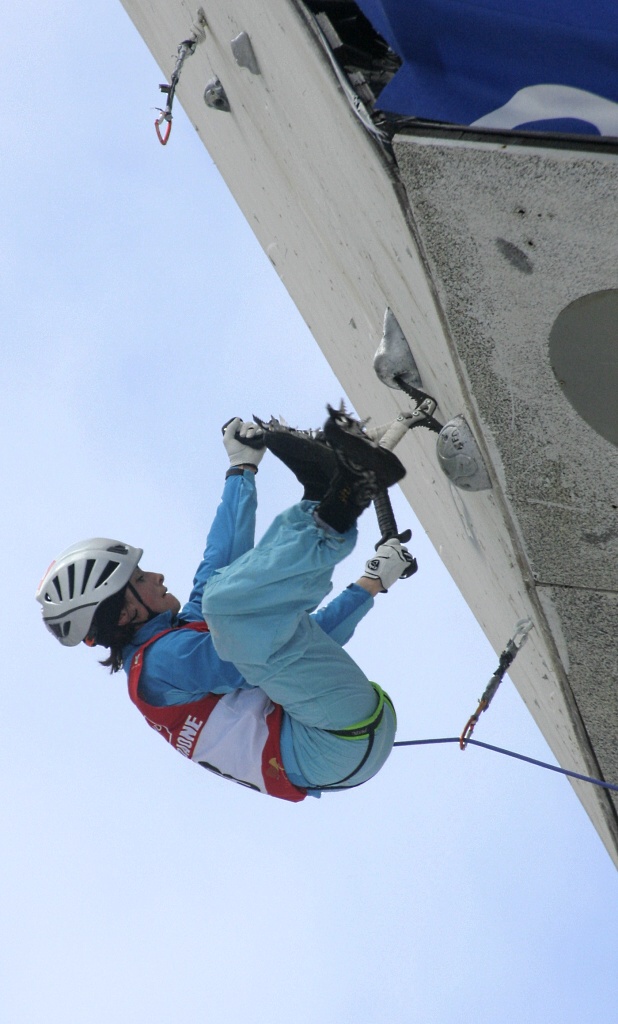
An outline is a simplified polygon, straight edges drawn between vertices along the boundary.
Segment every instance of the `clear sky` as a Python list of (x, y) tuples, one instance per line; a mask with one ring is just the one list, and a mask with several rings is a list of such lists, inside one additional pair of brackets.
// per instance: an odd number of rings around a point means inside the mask
[[(396, 750), (377, 779), (355, 791), (289, 805), (215, 779), (179, 757), (146, 726), (126, 697), (124, 676), (109, 677), (87, 648), (62, 649), (42, 627), (33, 591), (50, 561), (64, 547), (88, 535), (111, 535), (145, 548), (143, 567), (164, 572), (170, 589), (185, 599), (220, 494), (226, 463), (219, 427), (232, 416), (283, 414), (295, 426), (317, 426), (343, 392), (178, 105), (169, 146), (158, 145), (153, 125), (162, 77), (119, 3), (36, 5), (27, 1), (3, 11), (2, 198), (2, 435), (4, 647), (0, 791), (4, 826), (1, 853), (0, 1018), (8, 1024), (170, 1024), (186, 1020), (251, 1024), (375, 1024), (385, 1021), (563, 1024), (615, 1020), (618, 991), (615, 869), (565, 778), (485, 751), (444, 746)], [(496, 658), (398, 491), (394, 501), (400, 525), (412, 525), (421, 572), (379, 599), (348, 648), (355, 658), (396, 700), (402, 739), (458, 735), (496, 665)], [(554, 760), (508, 679), (476, 731), (477, 738), (544, 759)], [(276, 512), (299, 497), (298, 484), (268, 455), (259, 471), (260, 533)], [(359, 575), (378, 535), (372, 514), (364, 515), (359, 546), (335, 577), (339, 590)]]

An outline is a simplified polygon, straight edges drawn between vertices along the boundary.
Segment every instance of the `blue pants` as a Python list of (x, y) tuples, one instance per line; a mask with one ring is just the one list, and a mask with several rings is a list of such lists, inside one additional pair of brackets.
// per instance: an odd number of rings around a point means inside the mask
[[(284, 765), (293, 782), (298, 771), (310, 786), (320, 787), (336, 784), (352, 773), (365, 756), (369, 739), (350, 740), (331, 735), (327, 730), (347, 728), (371, 716), (378, 705), (375, 689), (354, 661), (309, 615), (332, 588), (331, 577), (335, 565), (348, 555), (356, 543), (356, 530), (341, 535), (318, 525), (312, 513), (316, 503), (303, 501), (279, 515), (258, 544), (225, 568), (216, 571), (205, 585), (202, 607), (219, 658), (233, 663), (249, 683), (264, 690), (272, 701), (283, 706), (292, 738), (294, 763)], [(371, 752), (362, 769), (349, 780), (349, 785), (356, 785), (374, 776), (389, 756), (395, 735), (395, 716), (388, 705), (375, 735)]]

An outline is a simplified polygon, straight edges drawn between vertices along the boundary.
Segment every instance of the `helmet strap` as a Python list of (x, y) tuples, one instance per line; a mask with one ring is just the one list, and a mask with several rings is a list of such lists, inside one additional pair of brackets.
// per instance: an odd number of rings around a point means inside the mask
[(140, 595), (130, 582), (127, 585), (127, 589), (131, 591), (132, 594), (138, 602), (147, 611), (148, 615), (148, 620), (152, 619), (157, 613), (150, 608), (142, 599)]

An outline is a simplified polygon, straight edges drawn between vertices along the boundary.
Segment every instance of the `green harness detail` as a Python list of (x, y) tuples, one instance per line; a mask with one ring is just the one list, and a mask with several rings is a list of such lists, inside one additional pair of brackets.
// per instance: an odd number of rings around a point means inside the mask
[(353, 741), (364, 739), (368, 740), (367, 747), (359, 764), (349, 775), (337, 783), (329, 785), (318, 787), (323, 790), (329, 789), (348, 788), (357, 784), (346, 785), (362, 768), (370, 756), (373, 746), (375, 734), (383, 718), (386, 704), (390, 708), (396, 721), (396, 714), (392, 701), (386, 692), (377, 683), (373, 682), (371, 684), (375, 691), (378, 698), (378, 704), (371, 716), (351, 726), (336, 730), (324, 730), (331, 734), (346, 740)]
[(377, 695), (378, 699), (378, 704), (371, 716), (351, 726), (342, 729), (334, 730), (325, 730), (330, 733), (345, 739), (352, 740), (362, 739), (372, 737), (382, 720), (384, 712), (385, 703), (387, 703), (396, 719), (395, 709), (391, 700), (387, 693), (376, 683), (372, 682), (371, 684)]

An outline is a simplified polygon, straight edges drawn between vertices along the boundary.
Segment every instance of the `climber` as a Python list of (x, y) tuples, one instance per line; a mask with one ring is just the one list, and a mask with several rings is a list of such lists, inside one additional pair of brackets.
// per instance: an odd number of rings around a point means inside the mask
[[(127, 672), (130, 697), (149, 723), (183, 755), (222, 776), (268, 794), (296, 802), (325, 791), (360, 785), (377, 773), (387, 759), (394, 740), (396, 720), (392, 703), (380, 686), (369, 681), (343, 648), (378, 593), (385, 593), (410, 565), (411, 556), (396, 538), (380, 544), (359, 579), (318, 612), (314, 611), (331, 588), (333, 568), (353, 550), (357, 537), (356, 520), (377, 493), (401, 479), (406, 472), (397, 457), (369, 437), (360, 423), (329, 406), (329, 416), (321, 432), (296, 431), (276, 421), (251, 423), (236, 417), (224, 427), (223, 442), (230, 462), (222, 495), (188, 601), (184, 606), (165, 588), (163, 575), (141, 570), (142, 549), (111, 539), (93, 538), (66, 549), (50, 567), (36, 592), (46, 626), (64, 646), (102, 646), (110, 650), (102, 665)], [(293, 471), (304, 489), (301, 501), (278, 516), (255, 547), (256, 477), (265, 450), (269, 450)]]

